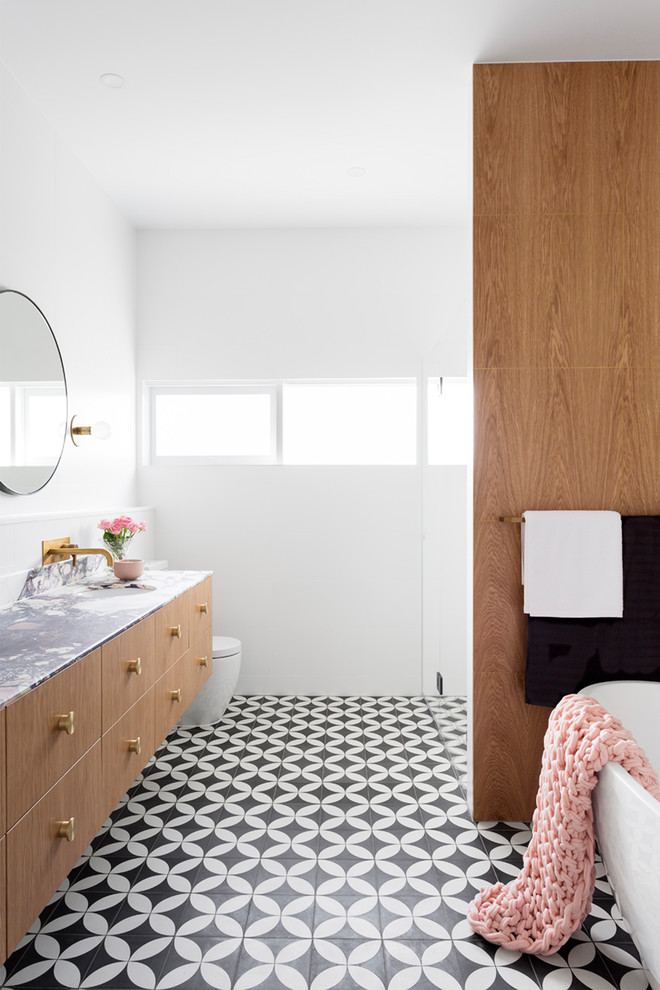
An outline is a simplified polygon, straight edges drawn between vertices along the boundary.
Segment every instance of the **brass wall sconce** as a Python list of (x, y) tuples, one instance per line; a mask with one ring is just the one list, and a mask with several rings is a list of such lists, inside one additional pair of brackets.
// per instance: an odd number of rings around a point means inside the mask
[(99, 421), (90, 426), (75, 425), (76, 415), (71, 418), (70, 429), (70, 434), (72, 442), (76, 446), (80, 446), (77, 438), (84, 436), (90, 436), (96, 439), (105, 440), (111, 436), (111, 429), (110, 424), (104, 421)]

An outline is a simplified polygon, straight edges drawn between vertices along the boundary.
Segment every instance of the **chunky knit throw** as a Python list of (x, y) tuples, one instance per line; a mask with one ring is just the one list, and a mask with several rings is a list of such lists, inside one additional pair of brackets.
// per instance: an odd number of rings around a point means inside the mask
[(532, 838), (524, 856), (523, 867), (517, 879), (506, 885), (499, 883), (482, 889), (469, 906), (468, 919), (473, 929), (488, 940), (510, 950), (547, 956), (558, 950), (581, 925), (589, 911), (595, 880), (593, 815), (591, 793), (597, 782), (597, 772), (609, 761), (617, 761), (660, 802), (660, 789), (658, 778), (647, 757), (621, 722), (590, 697), (567, 694), (552, 712), (545, 737), (542, 768), (532, 825)]

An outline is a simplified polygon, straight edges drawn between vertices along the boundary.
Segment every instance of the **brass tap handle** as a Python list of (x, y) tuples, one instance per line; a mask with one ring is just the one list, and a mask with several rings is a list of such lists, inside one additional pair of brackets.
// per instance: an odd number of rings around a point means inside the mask
[(73, 817), (68, 820), (63, 820), (56, 823), (58, 827), (57, 836), (59, 838), (65, 839), (69, 842), (73, 842), (75, 838), (76, 826), (75, 817)]
[(180, 688), (176, 690), (169, 690), (169, 696), (171, 701), (179, 703), (181, 702), (181, 698), (182, 692)]
[(75, 711), (71, 711), (67, 714), (59, 716), (57, 726), (58, 730), (64, 731), (71, 736), (75, 731), (76, 723), (76, 715)]
[(169, 632), (171, 636), (176, 638), (181, 639), (182, 633), (181, 626), (179, 623), (178, 625), (169, 627)]
[(137, 657), (136, 659), (128, 662), (128, 671), (136, 674), (137, 675), (141, 675), (142, 671), (142, 664), (141, 657)]
[(200, 603), (198, 606), (200, 613), (208, 613), (208, 604), (209, 603), (205, 602), (204, 603)]
[(139, 736), (135, 739), (128, 740), (128, 751), (137, 754), (135, 755), (140, 755), (141, 751), (141, 737)]
[(198, 660), (200, 666), (203, 667), (207, 667), (208, 665), (208, 656), (203, 656), (205, 657), (199, 657)]

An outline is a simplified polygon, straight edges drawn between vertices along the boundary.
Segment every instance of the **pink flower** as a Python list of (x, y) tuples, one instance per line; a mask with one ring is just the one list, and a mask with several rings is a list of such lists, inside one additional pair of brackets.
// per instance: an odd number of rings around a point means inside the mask
[(130, 525), (127, 525), (127, 527), (132, 534), (134, 534), (140, 531), (140, 526), (136, 523), (131, 521)]
[(99, 522), (98, 527), (99, 528), (103, 530), (109, 529), (111, 525), (111, 521), (103, 519)]
[(121, 523), (120, 519), (115, 519), (111, 524), (109, 528), (114, 535), (118, 535), (121, 531), (123, 527)]
[(145, 524), (147, 523), (143, 521), (139, 523), (139, 527), (140, 531), (146, 531), (147, 525)]
[(125, 516), (121, 516), (118, 520), (121, 524), (123, 526), (129, 527), (132, 523), (134, 521), (130, 518), (132, 517)]

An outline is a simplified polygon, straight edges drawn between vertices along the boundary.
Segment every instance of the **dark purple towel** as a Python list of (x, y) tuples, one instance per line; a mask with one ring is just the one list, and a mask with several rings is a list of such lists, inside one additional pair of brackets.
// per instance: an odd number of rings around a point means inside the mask
[(623, 576), (624, 609), (623, 618), (591, 619), (529, 618), (525, 690), (525, 699), (528, 704), (554, 707), (564, 695), (576, 692), (587, 685), (602, 681), (622, 679), (660, 680), (660, 516), (632, 516), (622, 518)]

